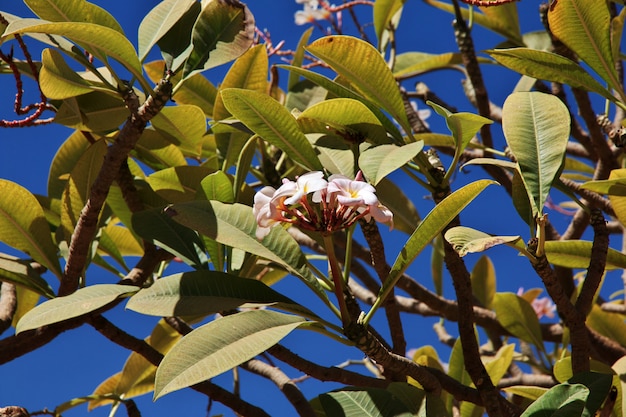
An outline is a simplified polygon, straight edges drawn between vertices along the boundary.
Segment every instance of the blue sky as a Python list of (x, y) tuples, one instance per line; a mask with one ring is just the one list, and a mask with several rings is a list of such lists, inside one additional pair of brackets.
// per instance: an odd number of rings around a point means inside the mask
[[(0, 405), (21, 405), (33, 411), (54, 407), (69, 399), (90, 394), (99, 383), (122, 368), (129, 352), (111, 343), (87, 325), (63, 334), (47, 346), (0, 367)], [(49, 166), (56, 150), (69, 134), (70, 130), (56, 126), (45, 126), (32, 129), (1, 129), (0, 177), (14, 181), (37, 193), (45, 194)], [(418, 1), (408, 1), (403, 15), (398, 43), (399, 50), (438, 53), (456, 50), (452, 33), (450, 15), (433, 9)], [(495, 234), (521, 234), (527, 239), (528, 228), (519, 220), (503, 190), (492, 187), (463, 213), (464, 224)], [(248, 3), (260, 28), (269, 30), (275, 43), (284, 39), (287, 49), (293, 49), (304, 28), (293, 25), (293, 15), (301, 7), (292, 0), (256, 0)], [(284, 340), (284, 344), (306, 358), (321, 358), (322, 365), (336, 365), (348, 359), (362, 359), (359, 351), (330, 343), (323, 337), (309, 332), (297, 331)], [(154, 404), (149, 394), (136, 400), (144, 416), (206, 415), (207, 397), (187, 389), (167, 395)], [(272, 415), (291, 415), (294, 411), (273, 385), (241, 370), (242, 394), (246, 400), (264, 407)], [(136, 45), (136, 34), (141, 18), (159, 2), (155, 0), (131, 1), (94, 1), (110, 11), (121, 23), (131, 41)], [(498, 288), (514, 291), (521, 286), (529, 288), (541, 285), (526, 262), (505, 248), (497, 248), (488, 253), (493, 258), (504, 257), (518, 264), (513, 275), (503, 269), (499, 275)], [(452, 70), (420, 78), (445, 100), (457, 106), (460, 111), (474, 111), (460, 91), (461, 74)], [(409, 346), (414, 347), (431, 344), (437, 348), (444, 362), (450, 353), (436, 339), (431, 329), (436, 320), (413, 316), (405, 321)], [(114, 323), (137, 337), (146, 337), (156, 322), (155, 318), (124, 310), (121, 306), (105, 315)], [(518, 79), (502, 69), (493, 67), (484, 69), (491, 100), (500, 106)], [(0, 117), (10, 117), (14, 88), (11, 76), (0, 77)], [(314, 309), (321, 307), (308, 304), (311, 298), (303, 285), (285, 279), (277, 286), (278, 290)], [(540, 29), (537, 10), (538, 2), (525, 1), (521, 19), (523, 32)], [(408, 272), (431, 288), (429, 254), (425, 252)], [(334, 384), (306, 380), (300, 385), (309, 399), (317, 394), (338, 387)], [(495, 46), (502, 39), (477, 27), (478, 48), (485, 49)], [(0, 9), (13, 14), (30, 17), (30, 12), (17, 0), (0, 4)], [(426, 192), (419, 189), (412, 197), (423, 217), (432, 206), (432, 202), (425, 198)], [(459, 185), (486, 176), (479, 168), (470, 168), (467, 174), (459, 173), (455, 176)], [(93, 282), (112, 282), (112, 277), (101, 270), (94, 270), (89, 278)], [(436, 131), (446, 134), (445, 125), (434, 114), (427, 120)], [(217, 85), (226, 67), (206, 72), (206, 76)], [(227, 373), (213, 380), (227, 389), (232, 387), (232, 376)], [(218, 404), (214, 404), (209, 415), (233, 415)], [(85, 415), (85, 406), (63, 414), (70, 417)], [(396, 251), (407, 236), (396, 233), (393, 244)], [(95, 417), (108, 415), (109, 407), (103, 407), (89, 414)], [(362, 16), (371, 13), (367, 6), (359, 6)], [(292, 377), (301, 376), (297, 371), (287, 368), (286, 372)], [(395, 255), (393, 246), (386, 251), (392, 261)], [(470, 267), (479, 258), (469, 256), (467, 260)], [(449, 284), (444, 292), (447, 297), (453, 297)], [(455, 333), (454, 324), (448, 324), (451, 333)], [(322, 34), (316, 29), (313, 36), (318, 37)], [(282, 72), (283, 82), (288, 73)], [(497, 124), (492, 130), (499, 132)], [(6, 47), (0, 47), (6, 53)]]

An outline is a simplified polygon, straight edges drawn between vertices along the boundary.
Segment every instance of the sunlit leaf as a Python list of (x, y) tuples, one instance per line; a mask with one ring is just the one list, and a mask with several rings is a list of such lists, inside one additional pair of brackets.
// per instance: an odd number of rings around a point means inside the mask
[(93, 23), (108, 27), (117, 31), (122, 34), (124, 33), (120, 25), (112, 15), (104, 9), (94, 4), (84, 0), (24, 0), (24, 2), (40, 19), (56, 22), (80, 22)]
[(202, 2), (202, 9), (196, 20), (192, 33), (192, 42), (193, 48), (185, 63), (183, 71), (183, 79), (193, 74), (197, 71), (201, 71), (221, 65), (235, 59), (245, 52), (252, 45), (254, 34), (255, 20), (249, 9), (242, 3), (236, 0)]
[(347, 98), (337, 98), (325, 100), (311, 106), (298, 115), (297, 120), (304, 133), (331, 133), (349, 141), (359, 142), (363, 140), (376, 144), (389, 143), (386, 131), (376, 116), (360, 101)]
[(560, 99), (555, 96), (537, 92), (518, 92), (510, 95), (504, 103), (502, 125), (506, 140), (517, 160), (523, 180), (529, 195), (534, 202), (539, 214), (543, 213), (543, 206), (547, 199), (551, 187), (562, 165), (570, 132), (570, 112)]
[(489, 180), (480, 180), (467, 185), (451, 194), (433, 208), (433, 209), (418, 226), (405, 244), (395, 261), (387, 278), (386, 278), (375, 303), (368, 315), (372, 314), (383, 302), (402, 275), (406, 269), (421, 252), (449, 223), (453, 219), (488, 186), (497, 183)]
[(128, 39), (122, 34), (114, 29), (92, 23), (74, 22), (66, 22), (52, 23), (34, 19), (21, 19), (10, 24), (0, 41), (10, 35), (28, 33), (40, 33), (63, 36), (79, 44), (101, 61), (106, 62), (108, 57), (114, 58), (140, 80), (143, 80), (141, 65), (134, 48)]
[(482, 252), (496, 245), (514, 243), (520, 240), (521, 236), (493, 236), (475, 229), (463, 226), (459, 226), (450, 229), (445, 233), (445, 238), (453, 247), (458, 254), (462, 257), (469, 253)]
[(204, 381), (220, 374), (254, 357), (275, 344), (304, 322), (304, 318), (265, 310), (252, 310), (220, 318), (196, 329), (182, 339), (167, 353), (157, 370), (155, 385), (155, 400), (173, 391)]
[(622, 345), (622, 344), (626, 343), (626, 316), (621, 314), (604, 312), (599, 305), (594, 304), (590, 313), (587, 318), (587, 325), (592, 329), (604, 336)]
[(266, 94), (250, 90), (236, 89), (226, 89), (220, 92), (225, 105), (229, 112), (244, 123), (248, 127), (268, 142), (278, 147), (296, 162), (305, 167), (312, 170), (322, 170), (322, 166), (312, 146), (299, 128), (295, 119), (283, 106)]
[(283, 68), (300, 75), (339, 97), (350, 98), (363, 102), (376, 116), (387, 131), (396, 139), (398, 143), (403, 143), (402, 135), (395, 124), (381, 111), (377, 104), (335, 81), (315, 72), (301, 68), (285, 65), (276, 65), (280, 68)]
[(394, 30), (396, 29), (403, 6), (406, 0), (378, 0), (374, 2), (373, 11), (373, 20), (374, 28), (378, 42), (378, 49), (382, 51), (385, 48), (389, 37), (384, 35), (387, 30)]
[(190, 166), (179, 166), (171, 168), (163, 169), (152, 174), (145, 180), (155, 192), (169, 202), (175, 203), (194, 200), (202, 180), (214, 171), (204, 166), (198, 166), (192, 165)]
[(11, 197), (0, 199), (0, 241), (27, 254), (54, 273), (57, 277), (61, 278), (61, 270), (57, 255), (57, 249), (52, 240), (50, 228), (45, 218), (43, 210), (36, 198), (28, 190), (17, 184), (7, 180), (0, 179), (0, 195)]
[(201, 154), (203, 137), (207, 130), (206, 119), (203, 110), (194, 105), (179, 105), (175, 106), (168, 106), (164, 108), (151, 119), (152, 126), (174, 144), (180, 147), (184, 154), (188, 156), (197, 157)]
[(394, 213), (394, 229), (405, 233), (410, 236), (420, 222), (420, 216), (414, 204), (401, 188), (394, 182), (384, 177), (378, 184), (376, 193), (380, 201)]
[(602, 194), (626, 197), (626, 179), (617, 178), (615, 179), (605, 180), (601, 180), (589, 181), (581, 184), (581, 188), (596, 192)]
[(182, 17), (196, 2), (195, 0), (164, 0), (152, 9), (143, 19), (138, 30), (138, 53), (140, 61), (143, 61), (151, 49)]
[(63, 100), (54, 118), (55, 123), (61, 124), (79, 130), (91, 132), (107, 132), (115, 130), (127, 119), (130, 113), (122, 100), (102, 92), (95, 91), (90, 93), (75, 97), (73, 97)]
[(428, 104), (441, 116), (445, 118), (447, 126), (455, 139), (457, 154), (462, 153), (476, 134), (484, 125), (493, 123), (493, 121), (479, 115), (465, 112), (453, 113), (438, 104), (429, 101)]
[(615, 67), (610, 41), (610, 25), (611, 17), (607, 4), (594, 4), (584, 0), (559, 0), (549, 6), (548, 21), (551, 32), (597, 73), (614, 89), (621, 92), (622, 88)]
[(187, 203), (174, 205), (166, 209), (166, 214), (172, 216), (176, 221), (213, 239), (222, 244), (240, 249), (278, 263), (300, 278), (325, 302), (329, 302), (326, 293), (312, 273), (299, 246), (287, 231), (279, 227), (274, 227), (268, 236), (260, 242), (256, 239), (256, 223), (251, 207), (238, 204), (225, 204), (215, 201), (194, 201)]
[(511, 49), (497, 49), (485, 51), (502, 65), (515, 71), (534, 78), (557, 82), (579, 88), (599, 94), (607, 99), (614, 100), (614, 96), (603, 86), (579, 65), (575, 62), (565, 57), (551, 52), (525, 48), (515, 48)]
[(520, 339), (533, 344), (540, 350), (544, 350), (540, 325), (536, 314), (532, 306), (525, 300), (513, 293), (497, 293), (494, 297), (492, 305), (495, 311), (498, 322), (509, 332)]
[[(308, 43), (311, 35), (313, 31), (314, 27), (311, 27), (305, 31), (302, 35), (299, 40), (292, 59), (291, 65), (295, 67), (301, 67), (304, 60), (305, 51), (305, 47)], [(295, 86), (300, 82), (298, 73), (290, 73), (287, 85), (287, 90), (288, 92), (286, 102), (289, 103), (289, 94), (293, 92)]]
[[(609, 195), (609, 200), (611, 203), (617, 217), (622, 223), (622, 224), (626, 224), (626, 196)], [(609, 177), (609, 181), (616, 180), (626, 181), (626, 169), (615, 169), (611, 171)]]
[[(588, 268), (591, 255), (592, 242), (581, 240), (569, 240), (565, 241), (546, 241), (544, 249), (549, 262), (555, 265), (561, 266), (569, 268), (584, 269)], [(606, 270), (622, 269), (626, 268), (626, 255), (609, 247), (606, 262)]]
[(170, 140), (166, 139), (163, 135), (152, 128), (147, 128), (142, 132), (141, 136), (135, 146), (134, 151), (142, 162), (155, 170), (158, 170), (178, 166), (187, 165), (187, 162), (179, 147), (173, 144), (170, 137), (166, 134)]
[[(321, 59), (340, 75), (349, 81), (362, 95), (390, 113), (401, 125), (407, 126), (408, 122), (399, 88), (385, 61), (373, 46), (357, 38), (348, 36), (328, 36), (317, 40), (307, 47), (307, 51)], [(367, 65), (362, 64), (367, 61)]]
[(48, 98), (55, 99), (62, 99), (88, 93), (92, 91), (89, 83), (72, 70), (58, 51), (51, 49), (45, 49), (42, 53), (42, 66), (39, 76), (39, 81), (42, 91)]
[[(401, 80), (419, 75), (430, 71), (447, 68), (451, 68), (462, 64), (461, 53), (454, 53), (450, 52), (441, 54), (431, 54), (423, 52), (407, 52), (397, 55), (393, 73), (397, 80)], [(486, 58), (478, 58), (480, 62), (485, 63), (489, 62)]]
[(15, 289), (16, 293), (17, 303), (17, 307), (13, 315), (11, 323), (12, 326), (15, 327), (21, 318), (30, 311), (38, 304), (41, 297), (39, 293), (30, 289), (30, 287), (20, 285), (16, 285)]
[(400, 168), (413, 159), (423, 148), (424, 143), (420, 141), (401, 146), (391, 145), (382, 145), (370, 148), (360, 154), (359, 161), (359, 166), (368, 180), (375, 186), (385, 177), (394, 171)]
[(39, 305), (22, 317), (16, 328), (17, 333), (77, 317), (92, 312), (113, 302), (119, 298), (127, 296), (138, 291), (138, 287), (128, 285), (106, 284), (98, 284), (79, 289), (73, 293), (67, 296), (54, 298)]
[(223, 311), (227, 311), (241, 307), (248, 308), (267, 306), (284, 307), (288, 309), (306, 311), (303, 307), (299, 307), (295, 302), (279, 293), (257, 280), (244, 278), (217, 271), (196, 271), (172, 275), (158, 280), (150, 287), (142, 290), (129, 299), (126, 308), (143, 314), (159, 316), (203, 316)]

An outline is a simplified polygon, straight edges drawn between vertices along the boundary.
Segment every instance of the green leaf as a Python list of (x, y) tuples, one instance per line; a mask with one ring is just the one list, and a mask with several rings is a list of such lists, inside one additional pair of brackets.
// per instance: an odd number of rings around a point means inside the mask
[(10, 282), (28, 289), (47, 298), (54, 298), (55, 294), (50, 286), (31, 265), (30, 261), (23, 260), (6, 254), (0, 254), (0, 281), (5, 282)]
[(185, 12), (157, 42), (166, 67), (176, 73), (176, 77), (177, 82), (183, 78), (182, 69), (192, 50), (192, 32), (197, 19), (202, 9), (202, 2), (194, 2)]
[(170, 392), (204, 381), (231, 369), (263, 352), (275, 344), (304, 322), (304, 318), (265, 310), (251, 310), (220, 318), (196, 329), (183, 338), (165, 356), (157, 370), (155, 385), (155, 400)]
[(174, 218), (178, 222), (225, 245), (237, 248), (278, 263), (305, 282), (325, 303), (329, 303), (326, 293), (309, 268), (305, 257), (297, 243), (286, 230), (276, 226), (260, 243), (255, 237), (256, 229), (256, 223), (251, 207), (238, 204), (225, 204), (215, 201), (195, 201), (186, 203), (173, 205), (166, 209), (166, 213)]
[(445, 238), (453, 247), (458, 254), (462, 257), (469, 253), (473, 253), (482, 252), (494, 246), (502, 244), (513, 244), (522, 238), (519, 236), (495, 236), (467, 227), (460, 226), (449, 229), (445, 234)]
[(385, 300), (406, 269), (428, 244), (472, 201), (488, 186), (497, 183), (489, 180), (480, 180), (467, 185), (451, 194), (438, 204), (434, 208), (424, 219), (418, 226), (403, 247), (396, 259), (392, 267), (388, 276), (382, 286), (376, 301), (374, 305), (367, 315), (368, 319)]
[(203, 71), (223, 64), (235, 59), (244, 53), (252, 44), (254, 37), (255, 20), (249, 9), (237, 0), (227, 1), (217, 1), (203, 2), (201, 11), (193, 28), (192, 35), (192, 50), (185, 64), (183, 71), (183, 79), (193, 74), (197, 71)]
[(357, 93), (333, 80), (312, 71), (297, 67), (285, 65), (277, 65), (277, 67), (285, 69), (302, 76), (323, 88), (329, 92), (339, 97), (350, 98), (361, 101), (364, 104), (374, 113), (386, 130), (395, 138), (398, 143), (403, 143), (402, 135), (395, 124), (380, 110), (376, 104)]
[[(300, 38), (294, 54), (292, 60), (291, 65), (295, 67), (301, 67), (304, 60), (305, 51), (305, 47), (308, 42), (313, 31), (314, 27), (311, 27), (305, 31)], [(295, 87), (299, 82), (299, 77), (297, 73), (290, 73), (287, 85), (288, 96), (286, 101), (289, 102), (289, 94), (293, 92)]]
[(0, 178), (0, 195), (11, 197), (0, 199), (0, 241), (27, 254), (60, 278), (62, 274), (57, 255), (57, 249), (52, 240), (50, 228), (45, 218), (43, 209), (35, 197), (28, 190), (17, 184)]
[(42, 66), (40, 70), (40, 74), (39, 81), (42, 92), (50, 99), (63, 99), (88, 93), (92, 91), (90, 84), (69, 67), (59, 52), (48, 48), (43, 50), (42, 55)]
[(495, 311), (498, 322), (508, 331), (516, 337), (522, 340), (533, 344), (540, 350), (544, 350), (540, 325), (536, 314), (530, 303), (513, 293), (497, 293), (494, 297), (492, 305)]
[(385, 32), (390, 29), (394, 31), (397, 27), (402, 9), (406, 0), (378, 0), (374, 2), (373, 11), (373, 19), (374, 27), (378, 42), (378, 49), (382, 51), (386, 46), (388, 37), (384, 36)]
[[(552, 264), (569, 268), (582, 269), (588, 268), (590, 260), (592, 246), (593, 242), (581, 240), (569, 240), (565, 241), (545, 241), (545, 250), (548, 260)], [(606, 261), (606, 270), (622, 269), (626, 268), (626, 255), (614, 249), (609, 248)]]
[[(366, 42), (354, 37), (337, 35), (324, 37), (315, 41), (307, 47), (307, 51), (321, 59), (340, 75), (349, 81), (352, 86), (362, 95), (388, 112), (403, 126), (408, 126), (408, 122), (399, 88), (394, 77), (382, 56), (374, 47)], [(367, 65), (362, 64), (367, 61)]]
[(81, 22), (98, 24), (115, 30), (124, 35), (124, 33), (120, 25), (113, 16), (104, 9), (92, 3), (82, 0), (24, 0), (25, 4), (41, 19), (53, 22)]
[(570, 112), (560, 99), (555, 96), (537, 92), (519, 92), (509, 95), (504, 104), (502, 126), (506, 140), (517, 160), (523, 180), (529, 195), (534, 202), (539, 214), (543, 213), (543, 206), (547, 199), (551, 187), (562, 165), (570, 132)]
[(197, 157), (201, 155), (203, 137), (206, 132), (206, 118), (202, 109), (194, 105), (179, 105), (165, 107), (151, 119), (152, 126), (165, 137), (169, 139), (172, 143), (180, 147), (183, 153), (188, 156)]
[(232, 182), (228, 175), (221, 171), (217, 171), (203, 178), (201, 184), (201, 188), (199, 191), (204, 199), (209, 200), (216, 200), (223, 203), (235, 203)]
[(585, 403), (589, 395), (589, 389), (581, 384), (561, 384), (552, 388), (534, 402), (522, 413), (521, 417), (557, 417), (582, 416), (585, 408)]
[(47, 190), (48, 196), (52, 199), (60, 199), (65, 189), (68, 177), (68, 175), (89, 146), (89, 142), (85, 138), (82, 132), (74, 131), (63, 143), (58, 149), (51, 163), (48, 180)]
[(0, 40), (1, 41), (14, 34), (39, 33), (64, 36), (77, 43), (103, 62), (107, 62), (107, 57), (114, 58), (140, 80), (144, 80), (140, 62), (134, 48), (128, 39), (121, 33), (113, 29), (93, 23), (71, 22), (53, 23), (45, 22), (35, 19), (21, 19), (10, 24)]
[[(263, 94), (267, 90), (268, 64), (268, 58), (267, 51), (264, 45), (256, 45), (248, 50), (236, 60), (226, 74), (219, 88), (220, 92), (228, 88), (237, 88), (256, 91)], [(228, 118), (232, 114), (226, 109), (222, 97), (219, 93), (216, 97), (213, 115), (214, 120), (218, 121)]]
[(621, 314), (611, 313), (603, 311), (599, 305), (595, 304), (587, 318), (587, 325), (592, 329), (604, 336), (613, 340), (622, 345), (626, 344), (626, 317)]
[(196, 268), (206, 268), (208, 261), (205, 251), (204, 244), (196, 232), (174, 221), (168, 216), (164, 214), (162, 209), (151, 209), (144, 211), (133, 213), (132, 220), (132, 226), (136, 233), (145, 239), (154, 243), (180, 258), (186, 263)]
[(187, 165), (187, 162), (179, 147), (171, 143), (171, 136), (168, 141), (163, 135), (152, 128), (147, 128), (142, 132), (141, 136), (135, 146), (134, 151), (140, 161), (157, 171), (162, 169), (185, 165)]
[(385, 177), (394, 171), (400, 168), (413, 159), (418, 153), (422, 151), (424, 145), (422, 141), (419, 141), (402, 146), (398, 146), (390, 144), (386, 145), (381, 145), (369, 148), (360, 154), (359, 161), (359, 166), (370, 183), (376, 185)]
[(45, 325), (56, 323), (83, 315), (97, 310), (111, 303), (120, 298), (136, 292), (140, 289), (134, 286), (113, 284), (98, 284), (82, 288), (67, 296), (54, 298), (39, 305), (22, 317), (16, 328), (16, 333), (38, 328)]
[(472, 290), (474, 295), (485, 308), (491, 309), (493, 300), (496, 293), (496, 277), (494, 265), (490, 258), (486, 256), (482, 256), (476, 263), (471, 273)]
[(152, 48), (183, 16), (196, 2), (195, 0), (164, 0), (152, 9), (142, 20), (138, 30), (138, 53), (140, 61), (143, 61)]
[(494, 385), (497, 385), (501, 379), (507, 372), (512, 362), (515, 349), (515, 344), (506, 344), (500, 348), (492, 359), (485, 363), (485, 367)]
[(511, 49), (497, 49), (485, 51), (499, 63), (504, 66), (522, 74), (535, 78), (544, 80), (557, 82), (596, 93), (610, 100), (616, 100), (612, 94), (577, 63), (565, 57), (551, 52), (525, 48), (513, 48)]
[(297, 163), (310, 170), (322, 170), (323, 168), (315, 151), (300, 129), (295, 119), (282, 105), (266, 94), (250, 90), (236, 89), (226, 89), (220, 92), (225, 105), (229, 112), (266, 141), (276, 146), (282, 150)]
[[(378, 388), (347, 388), (322, 394), (317, 398), (324, 412), (323, 416), (364, 417), (412, 417), (417, 415), (419, 407), (415, 408), (413, 404), (409, 407), (405, 403), (401, 401), (391, 391)], [(414, 386), (410, 388), (414, 395), (423, 398), (423, 392)]]
[(493, 123), (493, 121), (477, 114), (463, 112), (459, 113), (453, 113), (441, 106), (433, 102), (429, 101), (428, 104), (441, 116), (445, 118), (447, 126), (455, 139), (456, 147), (455, 153), (458, 154), (462, 153), (476, 134), (484, 125)]
[[(461, 53), (454, 53), (450, 52), (441, 54), (433, 54), (422, 52), (408, 52), (397, 55), (393, 73), (396, 79), (401, 80), (413, 77), (434, 70), (454, 67), (462, 64)], [(488, 62), (483, 58), (479, 58), (479, 62)]]
[[(548, 21), (551, 32), (573, 51), (581, 59), (615, 90), (623, 91), (615, 67), (610, 41), (610, 25), (611, 17), (607, 4), (594, 4), (584, 0), (559, 0), (550, 6), (548, 14)], [(625, 97), (622, 91), (621, 98)]]
[(169, 202), (175, 203), (194, 200), (202, 180), (208, 175), (214, 171), (204, 166), (193, 166), (179, 166), (171, 168), (163, 169), (152, 174), (145, 180), (155, 192)]
[[(609, 199), (612, 205), (616, 215), (619, 220), (625, 225), (626, 219), (626, 197), (619, 196), (613, 195), (609, 195)], [(626, 181), (626, 169), (613, 169), (609, 176), (609, 180), (619, 180)]]
[(257, 280), (238, 277), (233, 275), (217, 271), (209, 271), (205, 270), (172, 275), (158, 280), (150, 287), (141, 290), (128, 301), (126, 308), (143, 314), (159, 316), (204, 316), (241, 307), (246, 308), (252, 308), (264, 306), (272, 306), (276, 308), (285, 308), (289, 311), (308, 311), (291, 300)]
[(581, 188), (596, 192), (602, 194), (617, 196), (626, 196), (626, 179), (620, 178), (614, 178), (616, 179), (604, 180), (588, 181), (582, 184), (581, 183)]
[(298, 123), (304, 133), (331, 133), (349, 141), (359, 142), (366, 140), (375, 144), (389, 143), (386, 131), (376, 116), (360, 101), (348, 98), (337, 98), (322, 101), (304, 110), (297, 118)]

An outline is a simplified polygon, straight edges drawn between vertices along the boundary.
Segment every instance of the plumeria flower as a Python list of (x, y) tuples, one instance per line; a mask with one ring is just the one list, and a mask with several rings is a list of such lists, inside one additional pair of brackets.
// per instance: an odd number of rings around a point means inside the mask
[(298, 25), (304, 25), (308, 23), (312, 23), (319, 20), (325, 20), (329, 19), (331, 15), (330, 11), (319, 7), (319, 2), (316, 0), (296, 0), (296, 3), (303, 4), (305, 10), (297, 11), (295, 14), (295, 23)]
[(327, 182), (324, 178), (322, 172), (316, 171), (299, 176), (295, 182), (287, 179), (283, 179), (283, 184), (277, 190), (271, 187), (265, 187), (255, 194), (253, 211), (258, 225), (256, 235), (258, 239), (262, 239), (269, 233), (271, 228), (280, 223), (291, 223), (303, 229), (325, 233), (329, 233), (350, 227), (360, 218), (371, 219), (393, 226), (393, 215), (389, 209), (381, 204), (375, 194), (375, 188), (363, 181), (358, 180), (361, 176), (357, 176), (357, 180), (352, 180), (344, 176), (338, 175), (331, 176)]

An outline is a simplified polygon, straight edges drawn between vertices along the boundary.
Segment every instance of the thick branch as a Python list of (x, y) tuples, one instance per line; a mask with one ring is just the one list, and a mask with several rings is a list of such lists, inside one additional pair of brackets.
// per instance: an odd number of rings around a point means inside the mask
[(591, 222), (594, 232), (594, 236), (591, 253), (589, 267), (575, 306), (579, 313), (586, 317), (591, 310), (595, 297), (597, 291), (605, 271), (606, 261), (609, 244), (609, 235), (606, 226), (606, 222), (599, 209), (593, 209), (591, 217)]
[(97, 227), (100, 212), (104, 204), (113, 181), (117, 178), (120, 168), (139, 139), (149, 120), (162, 109), (171, 96), (172, 86), (168, 79), (164, 79), (156, 87), (153, 95), (149, 96), (141, 107), (136, 107), (137, 97), (130, 91), (124, 99), (131, 110), (131, 115), (120, 131), (115, 142), (109, 147), (102, 166), (90, 190), (89, 197), (80, 215), (71, 240), (68, 259), (59, 289), (59, 296), (71, 294), (78, 288), (79, 279), (83, 271)]

